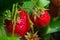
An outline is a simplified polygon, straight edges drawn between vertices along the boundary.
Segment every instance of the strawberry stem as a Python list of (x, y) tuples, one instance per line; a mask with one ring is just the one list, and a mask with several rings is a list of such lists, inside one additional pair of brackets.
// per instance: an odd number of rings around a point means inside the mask
[[(12, 25), (13, 29), (12, 32), (12, 36), (14, 36), (14, 33), (15, 25), (17, 17), (17, 3), (16, 5), (14, 4), (15, 6), (13, 7), (13, 11), (14, 11), (14, 7), (16, 6), (14, 17), (13, 15), (13, 21), (12, 19), (13, 27)], [(14, 12), (11, 12), (13, 13), (14, 13)]]
[(14, 14), (15, 8), (15, 4), (13, 4), (12, 13), (12, 35), (13, 37), (13, 33), (14, 21)]
[(12, 12), (12, 16), (11, 16), (13, 20), (14, 12), (15, 4), (13, 4)]
[(35, 2), (33, 1), (35, 0), (31, 0), (31, 1), (36, 8), (39, 9)]
[(34, 25), (32, 21), (30, 19), (28, 15), (28, 18), (31, 25), (32, 32), (34, 35), (34, 29), (33, 25)]

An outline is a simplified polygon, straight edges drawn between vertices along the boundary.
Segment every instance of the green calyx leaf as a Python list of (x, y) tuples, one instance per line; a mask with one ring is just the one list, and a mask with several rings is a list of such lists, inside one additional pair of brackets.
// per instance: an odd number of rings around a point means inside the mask
[(50, 1), (44, 0), (39, 0), (37, 4), (40, 9), (44, 8), (46, 6), (50, 3)]
[(6, 19), (11, 20), (11, 11), (10, 10), (6, 10), (4, 13), (5, 20)]

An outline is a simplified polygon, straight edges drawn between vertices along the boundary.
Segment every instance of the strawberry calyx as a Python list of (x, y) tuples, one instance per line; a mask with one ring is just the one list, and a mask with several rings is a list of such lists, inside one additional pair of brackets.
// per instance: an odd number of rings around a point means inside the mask
[(44, 9), (35, 9), (35, 11), (33, 11), (33, 12), (32, 15), (33, 13), (35, 20), (37, 16), (39, 19), (40, 15), (44, 15), (44, 11), (48, 9), (42, 8)]

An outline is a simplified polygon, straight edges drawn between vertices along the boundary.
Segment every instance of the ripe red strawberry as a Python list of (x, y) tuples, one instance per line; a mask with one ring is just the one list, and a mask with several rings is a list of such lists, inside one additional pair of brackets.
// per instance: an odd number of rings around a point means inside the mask
[[(19, 36), (24, 36), (27, 33), (27, 31), (29, 31), (30, 30), (30, 24), (28, 19), (28, 17), (25, 11), (21, 10), (18, 12), (19, 13), (20, 17), (18, 18), (18, 22), (17, 21), (15, 25), (14, 34)], [(12, 31), (12, 22), (10, 21), (10, 22), (9, 21), (6, 23), (6, 30), (8, 32), (8, 30), (10, 30), (11, 29), (11, 31), (9, 31), (10, 32)], [(9, 25), (7, 26), (7, 25)], [(10, 23), (11, 22), (11, 23)], [(9, 29), (8, 29), (9, 28)]]
[[(18, 13), (20, 17), (18, 20), (17, 24), (15, 26), (15, 31), (13, 31), (21, 36), (23, 36), (27, 33), (26, 32), (30, 30), (30, 23), (29, 22), (27, 13), (23, 10), (20, 10)], [(20, 27), (21, 27), (21, 28), (20, 29)], [(17, 30), (18, 29), (20, 30)], [(22, 32), (22, 30), (23, 30), (23, 31)]]
[(34, 15), (31, 14), (30, 17), (33, 23), (37, 26), (43, 27), (47, 25), (50, 21), (50, 17), (49, 13), (45, 10), (44, 9), (44, 14), (39, 16), (40, 17), (36, 17), (35, 21), (34, 19)]
[(29, 31), (30, 29), (30, 23), (28, 17), (27, 12), (23, 11), (25, 10), (21, 10), (17, 13), (19, 14), (20, 18), (25, 19), (24, 21), (26, 21), (27, 30)]
[(27, 28), (25, 24), (23, 23), (25, 22), (20, 22), (22, 23), (16, 23), (14, 33), (19, 36), (24, 36), (26, 33), (27, 32)]
[(5, 22), (6, 28), (5, 26), (7, 33), (11, 34), (12, 32), (12, 24), (11, 20), (6, 20)]

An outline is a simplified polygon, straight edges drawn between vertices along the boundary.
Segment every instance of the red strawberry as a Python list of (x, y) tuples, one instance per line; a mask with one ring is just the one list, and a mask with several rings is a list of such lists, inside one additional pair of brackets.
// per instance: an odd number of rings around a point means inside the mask
[(7, 33), (11, 34), (12, 32), (12, 24), (11, 20), (6, 20), (5, 22), (6, 28), (5, 26)]
[(22, 23), (16, 23), (14, 33), (19, 36), (24, 36), (26, 33), (27, 32), (27, 28), (25, 24), (23, 23), (25, 22), (20, 22)]
[(23, 10), (21, 10), (18, 12), (19, 16), (21, 16), (22, 19), (24, 15), (24, 19), (26, 20), (23, 21), (26, 21), (27, 30), (29, 31), (30, 29), (30, 24), (27, 13)]
[(44, 9), (44, 14), (39, 16), (40, 17), (36, 17), (35, 21), (34, 19), (34, 15), (31, 14), (30, 17), (33, 23), (37, 26), (43, 27), (47, 25), (50, 21), (50, 17), (49, 13), (45, 10)]
[[(14, 34), (15, 34), (19, 36), (24, 36), (27, 32), (28, 31), (30, 30), (30, 24), (28, 18), (28, 16), (25, 11), (20, 10), (18, 13), (20, 16), (18, 19), (18, 23), (17, 21), (15, 25)], [(10, 33), (12, 30), (12, 23), (10, 20), (10, 22), (8, 22), (6, 23), (6, 27), (7, 31), (6, 29), (7, 33), (8, 31), (9, 30), (11, 29), (11, 31), (9, 31)], [(9, 23), (11, 22), (11, 24)], [(7, 27), (7, 25), (8, 25), (8, 26)], [(8, 28), (9, 28), (9, 29), (8, 29)]]

